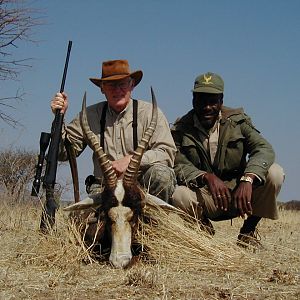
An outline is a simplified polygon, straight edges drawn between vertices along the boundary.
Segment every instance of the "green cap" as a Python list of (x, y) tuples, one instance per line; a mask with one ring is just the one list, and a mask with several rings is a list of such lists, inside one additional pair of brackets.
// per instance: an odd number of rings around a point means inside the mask
[(201, 75), (200, 75), (195, 79), (194, 88), (191, 92), (199, 92), (206, 93), (219, 94), (224, 92), (224, 82), (222, 78), (217, 74), (209, 72), (206, 73)]

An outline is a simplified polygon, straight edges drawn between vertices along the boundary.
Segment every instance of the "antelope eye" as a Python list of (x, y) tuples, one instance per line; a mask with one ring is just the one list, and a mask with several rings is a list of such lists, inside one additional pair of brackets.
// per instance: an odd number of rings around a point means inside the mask
[(133, 217), (133, 215), (134, 215), (132, 210), (131, 210), (127, 212), (126, 215), (126, 219), (129, 221), (131, 221)]
[(108, 211), (108, 217), (109, 217), (111, 221), (115, 221), (117, 219), (118, 213), (114, 210), (116, 209), (112, 208)]

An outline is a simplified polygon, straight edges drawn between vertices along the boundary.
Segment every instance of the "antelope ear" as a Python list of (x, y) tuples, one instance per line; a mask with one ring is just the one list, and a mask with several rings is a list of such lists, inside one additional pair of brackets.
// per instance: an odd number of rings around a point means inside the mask
[(177, 208), (171, 205), (157, 197), (147, 193), (145, 197), (146, 204), (148, 204), (161, 207), (161, 208), (165, 208), (173, 210), (177, 210)]
[(69, 211), (82, 210), (94, 207), (100, 206), (102, 203), (102, 195), (101, 193), (97, 193), (99, 194), (92, 195), (89, 197), (85, 198), (85, 199), (78, 202), (70, 205), (62, 209), (65, 211)]

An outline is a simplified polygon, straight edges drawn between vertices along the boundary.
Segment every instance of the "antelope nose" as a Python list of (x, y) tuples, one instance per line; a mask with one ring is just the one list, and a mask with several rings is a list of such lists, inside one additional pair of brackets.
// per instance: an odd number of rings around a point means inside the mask
[(110, 263), (116, 268), (125, 268), (130, 262), (132, 258), (132, 254), (122, 254), (112, 257), (110, 257)]

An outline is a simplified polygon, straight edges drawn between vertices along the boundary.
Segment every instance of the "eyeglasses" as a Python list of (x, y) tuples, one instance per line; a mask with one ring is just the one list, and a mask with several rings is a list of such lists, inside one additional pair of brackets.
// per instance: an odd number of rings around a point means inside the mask
[(103, 82), (103, 87), (107, 88), (107, 89), (111, 90), (119, 88), (123, 90), (124, 90), (130, 87), (132, 82), (132, 79), (128, 79), (130, 80), (115, 81), (109, 82)]

